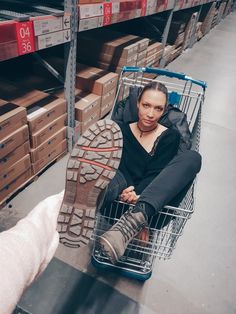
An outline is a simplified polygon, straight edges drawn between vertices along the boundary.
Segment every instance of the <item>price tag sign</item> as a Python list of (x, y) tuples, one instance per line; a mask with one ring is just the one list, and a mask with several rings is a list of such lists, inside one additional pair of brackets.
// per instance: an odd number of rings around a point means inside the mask
[(145, 16), (146, 14), (147, 4), (147, 0), (142, 0), (141, 5), (141, 16)]
[(112, 16), (113, 15), (105, 15), (107, 16), (103, 16), (103, 26), (110, 25), (111, 24)]
[(106, 16), (112, 15), (112, 3), (110, 2), (106, 2), (108, 3), (104, 3), (103, 6), (104, 12), (103, 10), (103, 15)]
[(20, 22), (16, 23), (16, 31), (18, 47), (18, 51), (19, 55), (22, 55), (30, 53), (35, 51), (34, 32), (33, 27), (33, 23), (32, 21), (29, 21), (25, 22)]

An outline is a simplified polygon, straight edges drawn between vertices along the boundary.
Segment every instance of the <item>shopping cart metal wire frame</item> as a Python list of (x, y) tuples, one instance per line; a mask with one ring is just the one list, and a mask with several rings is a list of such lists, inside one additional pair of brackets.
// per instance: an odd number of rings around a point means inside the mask
[[(150, 220), (148, 229), (149, 235), (149, 240), (145, 241), (135, 238), (130, 243), (123, 257), (114, 265), (104, 256), (96, 245), (96, 240), (116, 222), (124, 212), (134, 206), (120, 201), (113, 202), (110, 208), (105, 208), (102, 213), (97, 213), (95, 229), (93, 235), (94, 243), (92, 255), (92, 264), (97, 268), (116, 271), (123, 275), (136, 279), (144, 281), (150, 278), (156, 259), (169, 259), (175, 249), (177, 241), (183, 233), (184, 226), (194, 211), (194, 182), (179, 206), (180, 207), (165, 206), (159, 213)], [(169, 93), (169, 102), (186, 114), (189, 128), (192, 138), (192, 149), (197, 151), (199, 150), (201, 123), (201, 110), (207, 85), (204, 81), (198, 81), (184, 74), (156, 68), (124, 67), (120, 75), (119, 83), (113, 110), (114, 110), (119, 100), (123, 99), (130, 87), (143, 87), (152, 81), (158, 81), (163, 83), (167, 86)], [(158, 76), (153, 79), (147, 78), (145, 74), (154, 74)]]

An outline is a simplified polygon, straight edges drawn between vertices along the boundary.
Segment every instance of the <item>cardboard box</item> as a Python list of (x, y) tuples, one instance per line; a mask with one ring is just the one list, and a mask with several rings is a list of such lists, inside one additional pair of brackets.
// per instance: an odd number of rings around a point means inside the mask
[(13, 181), (16, 178), (26, 171), (31, 166), (30, 155), (28, 154), (8, 168), (4, 169), (0, 174), (0, 191), (6, 185)]
[(111, 102), (104, 104), (106, 105), (101, 106), (100, 117), (101, 118), (102, 118), (108, 114), (111, 110), (113, 107), (113, 101), (109, 101)]
[(46, 125), (53, 120), (66, 112), (66, 104), (65, 100), (61, 99), (43, 92), (36, 90), (30, 90), (19, 88), (10, 82), (0, 79), (0, 93), (3, 98), (19, 106), (26, 108), (27, 112), (27, 120), (29, 124), (30, 132), (33, 133), (37, 131)]
[(34, 163), (32, 163), (32, 171), (34, 175), (44, 168), (46, 166), (56, 158), (67, 151), (67, 140), (64, 140), (56, 146), (51, 150), (43, 157)]
[(45, 93), (34, 89), (29, 90), (29, 89), (20, 88), (13, 83), (6, 80), (0, 78), (0, 92), (1, 98), (5, 100), (6, 101), (11, 102), (15, 104), (23, 107), (27, 107), (34, 103), (39, 101), (49, 96)]
[(80, 91), (80, 93), (76, 96), (75, 103), (75, 118), (76, 120), (81, 122), (85, 121), (96, 111), (100, 109), (101, 101), (101, 96), (100, 96), (87, 92)]
[(157, 42), (148, 46), (146, 56), (147, 58), (156, 53), (163, 50), (163, 46), (162, 43)]
[(58, 131), (64, 127), (67, 123), (67, 114), (63, 114), (63, 115), (59, 117), (52, 122), (47, 125), (38, 131), (33, 134), (30, 134), (31, 149), (32, 148), (36, 148), (52, 136)]
[(140, 52), (137, 54), (137, 62), (145, 59), (146, 58), (147, 50), (144, 50)]
[(146, 59), (146, 66), (151, 66), (156, 63), (156, 62), (160, 60), (162, 53), (162, 51), (160, 51), (152, 55), (147, 58)]
[(31, 168), (30, 168), (25, 171), (25, 172), (15, 179), (10, 183), (3, 187), (0, 191), (0, 202), (1, 202), (8, 197), (9, 197), (25, 184), (31, 177)]
[(56, 98), (51, 95), (47, 95), (49, 96), (40, 101), (33, 103), (31, 106), (27, 107), (27, 118), (29, 126), (30, 132), (33, 134), (43, 128), (44, 126), (53, 121), (60, 116), (66, 113), (66, 101), (63, 99)]
[(25, 142), (29, 140), (29, 135), (28, 126), (26, 125), (24, 126), (0, 140), (0, 158), (2, 158), (7, 155), (11, 152), (16, 148), (23, 144)]
[(118, 80), (118, 75), (114, 73), (110, 73), (103, 70), (95, 67), (91, 67), (79, 64), (78, 67), (78, 71), (76, 75), (76, 88), (83, 90), (85, 90), (90, 91), (90, 92), (100, 96), (107, 93), (108, 92), (112, 89), (116, 87)]
[(26, 111), (26, 109), (18, 106), (14, 104), (3, 101), (0, 98), (0, 139), (2, 139), (12, 132), (26, 124), (27, 124)]
[(7, 155), (0, 159), (0, 172), (1, 172), (8, 168), (22, 158), (27, 154), (29, 153), (30, 147), (29, 140), (18, 147)]
[(95, 112), (88, 118), (89, 119), (83, 122), (76, 121), (76, 125), (75, 132), (81, 134), (85, 132), (88, 128), (90, 126), (94, 123), (98, 121), (100, 117), (100, 112), (99, 110)]
[(112, 103), (110, 102), (114, 103), (114, 101), (116, 94), (116, 89), (113, 89), (107, 93), (106, 94), (102, 96), (101, 104), (101, 108), (102, 107), (108, 104), (108, 103)]
[[(121, 58), (127, 58), (137, 53), (138, 51), (137, 36), (133, 35), (125, 35), (123, 34), (104, 30), (104, 32), (102, 32), (102, 36), (96, 31), (89, 35), (79, 35), (79, 40), (78, 53), (80, 56), (80, 47), (90, 47), (90, 55), (101, 56), (96, 59), (101, 58), (103, 54), (115, 56), (119, 56)], [(85, 49), (81, 48), (81, 53), (86, 51)], [(87, 54), (89, 53), (87, 50)]]
[(34, 163), (45, 156), (46, 155), (56, 146), (61, 142), (66, 139), (66, 132), (67, 128), (65, 127), (62, 128), (62, 129), (57, 132), (52, 136), (36, 148), (30, 150), (30, 154), (32, 163)]

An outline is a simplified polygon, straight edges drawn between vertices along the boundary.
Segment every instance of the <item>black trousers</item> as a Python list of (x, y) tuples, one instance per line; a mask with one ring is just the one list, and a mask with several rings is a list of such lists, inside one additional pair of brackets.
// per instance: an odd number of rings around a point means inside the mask
[[(178, 206), (186, 194), (194, 179), (201, 168), (201, 155), (195, 151), (190, 150), (178, 153), (169, 163), (152, 181), (142, 192), (138, 202), (144, 202), (152, 206), (157, 214), (165, 205)], [(108, 186), (105, 198), (105, 206), (107, 206), (116, 199), (127, 186), (126, 180), (122, 173), (118, 170), (115, 176)]]

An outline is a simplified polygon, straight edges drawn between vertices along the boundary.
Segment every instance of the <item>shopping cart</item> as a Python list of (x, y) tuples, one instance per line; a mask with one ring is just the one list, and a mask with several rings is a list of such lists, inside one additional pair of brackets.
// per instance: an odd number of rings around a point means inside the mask
[[(165, 206), (159, 213), (150, 220), (148, 229), (149, 237), (148, 241), (141, 240), (137, 237), (132, 240), (125, 252), (125, 253), (114, 266), (101, 252), (96, 244), (96, 240), (116, 222), (123, 213), (134, 206), (120, 201), (116, 201), (112, 203), (111, 207), (103, 209), (102, 213), (97, 213), (95, 229), (93, 235), (94, 243), (92, 255), (92, 264), (97, 268), (116, 271), (126, 276), (140, 280), (146, 280), (150, 277), (157, 258), (162, 259), (169, 259), (175, 249), (178, 238), (183, 234), (183, 230), (187, 221), (191, 216), (194, 210), (194, 182), (179, 206), (180, 207)], [(169, 103), (176, 108), (180, 109), (185, 115), (191, 136), (192, 141), (192, 145), (191, 149), (198, 151), (199, 149), (201, 122), (201, 112), (206, 86), (206, 82), (195, 80), (181, 73), (176, 73), (161, 69), (151, 68), (124, 67), (120, 77), (118, 88), (113, 110), (111, 117), (113, 117), (117, 107), (121, 101), (125, 99), (129, 91), (134, 88), (141, 88), (152, 81), (158, 81), (163, 83), (167, 86), (169, 93)], [(157, 75), (154, 79), (147, 78), (151, 75)]]

